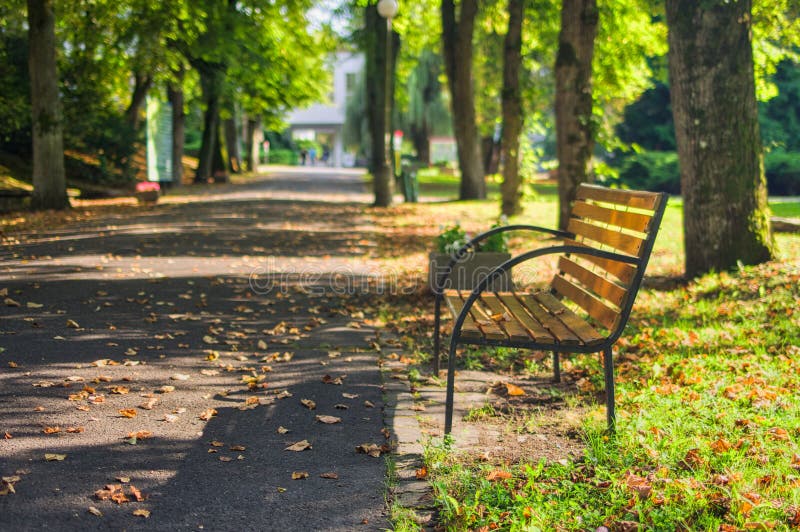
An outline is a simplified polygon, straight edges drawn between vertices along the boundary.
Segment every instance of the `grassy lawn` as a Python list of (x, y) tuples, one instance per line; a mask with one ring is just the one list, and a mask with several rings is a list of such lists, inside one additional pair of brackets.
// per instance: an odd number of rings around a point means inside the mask
[[(584, 448), (582, 455), (555, 460), (506, 459), (461, 452), (437, 438), (428, 442), (425, 455), (428, 479), (434, 487), (441, 524), (448, 530), (619, 530), (787, 530), (800, 525), (800, 235), (776, 234), (780, 260), (764, 265), (708, 275), (688, 283), (682, 281), (682, 215), (680, 201), (670, 202), (648, 271), (650, 278), (640, 294), (628, 329), (616, 349), (618, 388), (618, 430), (614, 436), (605, 432), (602, 371), (596, 357), (578, 355), (564, 364), (583, 378), (572, 377), (576, 396), (566, 408), (581, 406), (577, 436)], [(456, 221), (474, 232), (486, 226), (497, 214), (497, 201), (434, 203), (396, 207), (390, 215), (398, 230), (416, 235), (404, 251), (424, 255), (440, 225)], [(474, 423), (502, 423), (512, 435), (537, 434), (537, 412), (507, 413), (490, 409), (469, 417)], [(410, 324), (404, 331), (415, 338), (420, 350), (430, 349), (430, 311), (418, 302), (402, 309), (392, 321)], [(525, 375), (525, 364), (514, 364), (508, 354), (468, 351), (460, 358), (461, 367), (475, 366)], [(555, 219), (555, 203), (551, 187), (527, 204), (521, 222), (552, 226)], [(797, 216), (800, 202), (777, 202), (772, 209), (780, 216)], [(517, 239), (511, 244), (519, 250), (537, 242)], [(407, 518), (399, 528), (415, 528)], [(514, 446), (517, 438), (509, 438), (505, 445)]]

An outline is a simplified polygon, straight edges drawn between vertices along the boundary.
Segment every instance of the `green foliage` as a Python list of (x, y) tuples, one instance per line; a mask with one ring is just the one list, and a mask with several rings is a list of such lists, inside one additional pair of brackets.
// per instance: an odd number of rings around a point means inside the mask
[(273, 149), (271, 148), (268, 155), (268, 162), (272, 164), (297, 165), (299, 158), (296, 151), (287, 149)]
[(663, 192), (674, 194), (680, 194), (680, 175), (677, 152), (644, 151), (627, 155), (623, 160), (618, 175), (619, 183), (629, 188)]
[(800, 152), (788, 152), (780, 149), (768, 152), (765, 156), (764, 164), (769, 194), (780, 195), (800, 195)]
[[(457, 223), (447, 227), (435, 238), (435, 243), (437, 251), (441, 253), (453, 254), (466, 244), (472, 237)], [(493, 252), (508, 252), (508, 232), (502, 232), (490, 236), (478, 243), (476, 251)], [(505, 225), (505, 220), (500, 220), (491, 226), (492, 229)]]

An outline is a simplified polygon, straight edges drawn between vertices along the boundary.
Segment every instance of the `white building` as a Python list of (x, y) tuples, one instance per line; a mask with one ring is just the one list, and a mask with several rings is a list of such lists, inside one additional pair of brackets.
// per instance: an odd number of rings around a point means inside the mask
[(342, 138), (342, 132), (346, 116), (346, 103), (350, 94), (356, 89), (358, 76), (362, 75), (364, 67), (364, 55), (348, 52), (340, 52), (335, 55), (333, 67), (333, 86), (327, 103), (316, 103), (304, 109), (296, 109), (289, 113), (287, 120), (293, 139), (318, 140), (324, 136), (331, 149), (327, 163), (335, 167), (346, 166), (353, 166), (352, 157), (348, 157), (344, 150)]

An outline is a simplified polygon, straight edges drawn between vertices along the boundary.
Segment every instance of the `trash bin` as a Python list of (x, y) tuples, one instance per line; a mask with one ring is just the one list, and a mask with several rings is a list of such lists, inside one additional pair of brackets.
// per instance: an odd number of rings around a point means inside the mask
[(404, 199), (405, 202), (415, 203), (418, 202), (418, 195), (419, 193), (417, 175), (417, 167), (414, 165), (402, 165), (400, 176), (400, 184)]

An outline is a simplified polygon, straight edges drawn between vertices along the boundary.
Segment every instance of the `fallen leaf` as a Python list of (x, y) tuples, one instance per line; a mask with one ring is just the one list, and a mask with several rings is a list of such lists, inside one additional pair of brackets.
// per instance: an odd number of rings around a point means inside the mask
[(291, 476), (292, 480), (294, 480), (305, 479), (309, 477), (309, 473), (305, 471), (294, 471)]
[(245, 451), (246, 449), (246, 447), (241, 445), (234, 445), (230, 447), (229, 450), (234, 451)]
[(131, 391), (128, 387), (122, 386), (114, 386), (109, 389), (111, 394), (117, 394), (122, 395), (127, 394)]
[(20, 303), (10, 298), (6, 297), (4, 300), (4, 304), (10, 307), (19, 307)]
[(367, 400), (364, 401), (364, 406), (368, 408), (373, 408), (375, 405), (371, 401)]
[(185, 381), (190, 379), (190, 375), (178, 373), (171, 376), (170, 379), (173, 380), (181, 381)]
[(119, 476), (114, 479), (122, 483), (129, 483), (131, 479), (129, 478), (131, 477)]
[(45, 305), (33, 302), (27, 302), (26, 304), (27, 308), (35, 309), (40, 308), (41, 308)]
[(101, 516), (103, 515), (101, 511), (97, 508), (93, 506), (89, 506), (87, 510), (88, 512), (96, 516)]
[(316, 408), (316, 404), (313, 400), (307, 399), (301, 399), (300, 401), (304, 406), (310, 410), (314, 410)]
[(342, 396), (349, 399), (354, 399), (359, 397), (359, 394), (346, 393), (342, 393)]
[(285, 448), (285, 450), (297, 452), (303, 451), (307, 449), (311, 449), (312, 447), (310, 443), (306, 440), (301, 440)]
[(427, 468), (424, 466), (416, 470), (415, 474), (417, 479), (423, 480), (423, 479), (427, 478), (428, 472), (427, 473)]
[(83, 433), (85, 430), (85, 428), (81, 426), (78, 426), (74, 427), (68, 427), (66, 430), (67, 433)]
[(369, 456), (376, 457), (380, 457), (382, 452), (381, 447), (373, 443), (366, 443), (359, 445), (355, 448), (358, 453), (368, 454)]
[(45, 434), (53, 434), (61, 432), (61, 428), (57, 426), (54, 426), (50, 427), (44, 427), (42, 431)]
[(145, 430), (141, 430), (141, 431), (132, 432), (128, 433), (127, 438), (143, 439), (147, 439), (153, 437), (153, 433), (150, 431)]
[(138, 412), (134, 409), (121, 409), (120, 411), (119, 409), (119, 414), (123, 417), (128, 418), (132, 418), (136, 416)]
[(290, 432), (290, 430), (282, 426), (279, 426), (277, 429), (277, 433), (281, 434), (285, 434), (289, 432)]
[(152, 410), (159, 401), (159, 399), (155, 397), (154, 397), (143, 403), (138, 406), (138, 407), (142, 409), (148, 410)]
[(46, 453), (45, 452), (44, 459), (47, 461), (64, 461), (67, 456), (66, 454)]
[(319, 474), (320, 478), (329, 479), (338, 479), (339, 477), (337, 473), (333, 472), (326, 472)]
[(221, 456), (220, 455), (219, 460), (223, 462), (228, 462), (232, 461), (232, 458), (227, 456)]
[(170, 393), (175, 391), (175, 387), (170, 385), (165, 385), (156, 390), (156, 391), (163, 394)]
[(332, 424), (339, 423), (341, 422), (341, 418), (333, 416), (325, 415), (317, 415), (316, 420), (322, 423), (327, 424)]
[(134, 498), (137, 502), (141, 502), (145, 500), (147, 496), (143, 494), (140, 490), (133, 485), (129, 486), (130, 493)]
[(512, 474), (507, 471), (495, 469), (489, 472), (486, 477), (486, 480), (493, 481), (504, 480), (512, 478)]
[(66, 322), (66, 326), (70, 328), (74, 328), (76, 329), (80, 328), (79, 324), (73, 320), (69, 319)]
[(509, 383), (505, 383), (506, 388), (508, 396), (525, 396), (526, 392), (521, 388), (513, 384)]
[(349, 406), (344, 404), (339, 403), (334, 405), (334, 408), (339, 409), (345, 410), (349, 409)]
[(206, 421), (217, 415), (218, 412), (214, 409), (213, 408), (209, 408), (205, 410), (199, 415), (199, 419)]
[(141, 517), (148, 518), (150, 517), (151, 513), (149, 510), (141, 509), (137, 509), (132, 512), (132, 515)]

